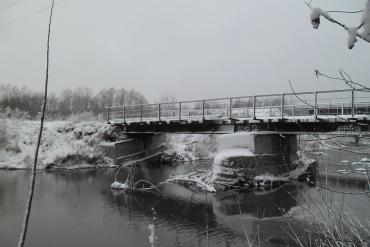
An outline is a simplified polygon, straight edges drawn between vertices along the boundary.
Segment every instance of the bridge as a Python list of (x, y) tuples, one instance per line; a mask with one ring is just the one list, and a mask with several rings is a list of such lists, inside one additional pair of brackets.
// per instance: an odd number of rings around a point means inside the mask
[(346, 90), (337, 90), (260, 95), (232, 97), (228, 98), (204, 99), (189, 101), (167, 102), (152, 104), (113, 106), (107, 107), (107, 115), (108, 123), (122, 126), (127, 133), (137, 134), (154, 133), (231, 133), (242, 130), (261, 130), (287, 133), (349, 131), (370, 131), (370, 90), (362, 90), (348, 89)]

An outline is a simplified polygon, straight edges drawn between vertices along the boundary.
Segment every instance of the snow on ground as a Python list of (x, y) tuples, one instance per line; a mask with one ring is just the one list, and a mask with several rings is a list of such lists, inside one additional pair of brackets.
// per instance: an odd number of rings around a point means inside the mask
[(235, 149), (229, 148), (231, 149), (226, 149), (218, 151), (214, 158), (212, 169), (212, 181), (215, 181), (223, 170), (222, 163), (230, 157), (245, 157), (254, 156), (255, 154), (248, 149), (246, 148), (233, 148)]
[(211, 135), (204, 135), (198, 134), (200, 135), (194, 134), (195, 135), (187, 134), (175, 134), (171, 135), (168, 135), (168, 140), (166, 153), (171, 156), (175, 156), (174, 157), (179, 160), (186, 161), (196, 160), (209, 159), (213, 157), (215, 150), (215, 137)]
[(231, 134), (227, 134), (221, 135), (217, 137), (216, 144), (217, 150), (234, 149), (241, 149), (239, 148), (247, 149), (253, 147), (253, 135), (250, 135), (254, 132), (238, 132)]
[[(37, 169), (42, 169), (54, 167), (57, 168), (67, 168), (69, 169), (94, 167), (98, 164), (105, 164), (109, 161), (104, 159), (98, 145), (103, 142), (105, 132), (111, 127), (101, 122), (86, 122), (74, 123), (66, 121), (55, 121), (51, 122), (45, 122), (40, 149)], [(32, 167), (39, 129), (39, 121), (20, 120), (12, 119), (4, 119), (0, 127), (5, 130), (5, 141), (0, 144), (0, 168), (5, 169), (27, 169)]]

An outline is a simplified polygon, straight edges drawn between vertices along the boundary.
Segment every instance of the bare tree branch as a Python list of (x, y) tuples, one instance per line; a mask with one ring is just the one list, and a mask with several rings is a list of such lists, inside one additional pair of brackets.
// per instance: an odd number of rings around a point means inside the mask
[(42, 113), (38, 138), (34, 159), (34, 163), (32, 169), (32, 174), (30, 183), (29, 194), (26, 210), (23, 222), (22, 227), (21, 233), (18, 242), (18, 247), (23, 247), (24, 245), (27, 232), (32, 203), (34, 191), (36, 178), (36, 172), (38, 157), (39, 149), (42, 135), (45, 116), (47, 101), (48, 88), (49, 72), (49, 50), (50, 38), (52, 18), (54, 5), (54, 0), (52, 2), (50, 13), (47, 41), (47, 51), (46, 74), (45, 83), (44, 100), (42, 109)]

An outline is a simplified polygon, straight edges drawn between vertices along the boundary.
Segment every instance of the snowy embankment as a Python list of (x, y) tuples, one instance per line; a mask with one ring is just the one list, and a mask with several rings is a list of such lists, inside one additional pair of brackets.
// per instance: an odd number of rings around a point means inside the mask
[(168, 141), (167, 145), (166, 154), (174, 160), (185, 161), (199, 160), (212, 159), (215, 152), (216, 146), (215, 148), (216, 137), (212, 135), (192, 134), (172, 134), (167, 136), (168, 137)]
[[(75, 123), (67, 121), (54, 121), (52, 122), (46, 122), (44, 126), (37, 167), (38, 169), (55, 168), (64, 168), (68, 169), (81, 168), (98, 167), (106, 165), (110, 163), (109, 159), (105, 158), (99, 145), (112, 138), (112, 127), (102, 122), (87, 122)], [(39, 128), (39, 121), (34, 121), (10, 119), (1, 119), (0, 158), (0, 169), (28, 169), (32, 167)]]

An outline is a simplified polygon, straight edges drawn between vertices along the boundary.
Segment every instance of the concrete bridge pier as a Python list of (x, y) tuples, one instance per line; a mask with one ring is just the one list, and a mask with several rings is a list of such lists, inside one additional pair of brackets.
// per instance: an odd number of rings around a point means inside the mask
[(213, 167), (213, 178), (215, 186), (219, 188), (225, 188), (237, 184), (253, 183), (253, 180), (258, 176), (273, 177), (280, 177), (285, 175), (297, 168), (301, 164), (297, 155), (297, 138), (295, 134), (284, 135), (274, 132), (255, 132), (253, 133), (244, 132), (220, 136), (217, 141), (217, 153), (215, 156)]
[(166, 134), (128, 134), (126, 139), (106, 144), (101, 145), (105, 153), (106, 157), (114, 159), (115, 163), (119, 163), (127, 160), (131, 160), (145, 157), (153, 155), (158, 157), (165, 148), (166, 138)]

